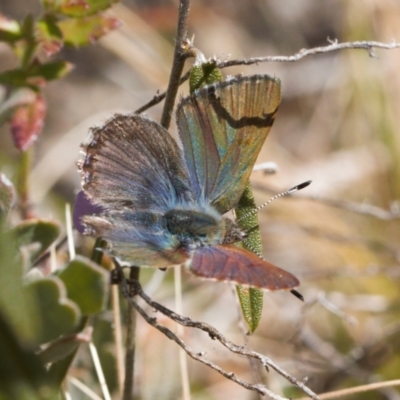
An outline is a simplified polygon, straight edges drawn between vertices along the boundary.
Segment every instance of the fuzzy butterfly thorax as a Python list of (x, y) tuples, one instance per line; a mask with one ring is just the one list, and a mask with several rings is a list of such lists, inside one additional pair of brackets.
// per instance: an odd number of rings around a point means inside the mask
[(203, 246), (211, 246), (221, 244), (231, 244), (242, 240), (246, 236), (245, 232), (236, 225), (233, 221), (228, 218), (219, 216), (216, 212), (207, 212), (195, 210), (175, 209), (167, 211), (164, 216), (166, 223), (166, 227), (170, 233), (176, 235), (182, 246), (194, 250), (198, 247)]

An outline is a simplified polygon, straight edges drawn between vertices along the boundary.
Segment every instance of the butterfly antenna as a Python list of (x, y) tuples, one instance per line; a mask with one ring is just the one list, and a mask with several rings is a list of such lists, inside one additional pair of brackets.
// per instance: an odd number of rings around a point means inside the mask
[(273, 201), (279, 198), (293, 193), (297, 191), (301, 190), (310, 185), (312, 181), (308, 180), (308, 181), (304, 182), (289, 189), (272, 197), (266, 202), (255, 208), (255, 209), (244, 215), (239, 218), (238, 221), (244, 220), (244, 219), (253, 214), (256, 213), (266, 206), (270, 204)]

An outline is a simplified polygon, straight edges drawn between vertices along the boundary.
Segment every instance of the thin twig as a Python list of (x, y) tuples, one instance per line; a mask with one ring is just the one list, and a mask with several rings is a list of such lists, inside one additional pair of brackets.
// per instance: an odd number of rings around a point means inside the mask
[[(166, 92), (164, 92), (160, 94), (157, 91), (157, 94), (147, 103), (135, 110), (134, 113), (135, 113), (139, 114), (156, 105), (160, 103), (165, 98), (166, 94)], [(180, 82), (181, 85), (184, 82)]]
[(117, 379), (119, 392), (121, 397), (123, 393), (124, 377), (124, 362), (123, 347), (122, 330), (121, 315), (118, 285), (111, 285), (111, 305), (113, 312), (113, 323), (114, 327), (113, 332), (115, 346), (116, 360)]
[[(400, 379), (396, 380), (381, 382), (373, 383), (359, 386), (347, 389), (344, 389), (330, 392), (319, 395), (320, 400), (325, 400), (358, 394), (360, 393), (364, 393), (368, 391), (377, 390), (385, 388), (390, 387), (400, 386)], [(296, 400), (308, 400), (310, 397), (303, 397)]]
[(230, 341), (211, 325), (202, 322), (194, 321), (189, 318), (177, 314), (160, 304), (151, 300), (139, 287), (137, 294), (149, 305), (175, 321), (185, 326), (199, 329), (209, 334), (210, 338), (214, 340), (218, 340), (222, 345), (232, 352), (238, 354), (248, 357), (256, 358), (268, 371), (268, 367), (270, 367), (276, 371), (294, 385), (301, 389), (312, 398), (317, 400), (318, 398), (316, 394), (311, 391), (308, 387), (275, 364), (272, 360), (265, 356), (254, 351), (248, 351), (242, 346), (237, 345)]
[[(252, 349), (252, 345), (250, 340), (251, 336), (248, 334), (248, 330), (247, 325), (245, 321), (237, 293), (236, 285), (230, 284), (235, 301), (236, 299), (235, 303), (238, 316), (238, 326), (242, 334), (246, 347)], [(266, 385), (266, 380), (261, 374), (261, 367), (259, 363), (253, 358), (249, 357), (248, 359), (250, 367), (252, 372), (253, 378), (256, 382), (260, 382)], [(262, 395), (258, 393), (258, 398), (261, 399)]]
[[(328, 361), (330, 366), (333, 366), (337, 369), (324, 377), (325, 385), (321, 378), (319, 382), (320, 387), (332, 387), (332, 384), (339, 383), (342, 378), (350, 376), (355, 378), (360, 381), (371, 382), (371, 370), (374, 370), (385, 363), (389, 354), (385, 349), (390, 342), (392, 348), (391, 350), (394, 354), (399, 347), (397, 339), (400, 331), (400, 323), (396, 322), (384, 328), (383, 332), (379, 338), (375, 338), (369, 343), (352, 348), (348, 355), (342, 355), (330, 344), (324, 341), (314, 332), (310, 328), (302, 330), (301, 341), (306, 347), (315, 353), (318, 357)], [(380, 387), (374, 387), (373, 390), (383, 391), (385, 386)], [(380, 357), (375, 357), (379, 351)], [(379, 384), (382, 382), (373, 382)]]
[[(391, 49), (400, 48), (400, 43), (393, 41), (390, 43), (386, 43), (371, 41), (362, 41), (338, 43), (337, 41), (330, 41), (330, 45), (307, 49), (303, 49), (291, 56), (274, 56), (258, 57), (240, 60), (220, 61), (216, 60), (216, 66), (221, 69), (233, 66), (242, 65), (248, 65), (269, 62), (295, 62), (309, 56), (324, 53), (328, 53), (346, 49), (360, 49), (368, 51), (370, 56), (374, 56), (372, 50), (376, 48), (389, 50)], [(166, 96), (166, 92), (158, 93), (147, 103), (135, 111), (137, 113), (141, 113), (161, 102)], [(189, 70), (179, 81), (179, 85), (186, 81), (189, 78), (190, 72)]]
[[(190, 0), (180, 0), (176, 40), (173, 63), (163, 111), (161, 122), (162, 126), (168, 129), (171, 120), (171, 116), (175, 100), (178, 90), (186, 56), (186, 52), (187, 48), (183, 44), (187, 36), (187, 25), (189, 10)], [(127, 333), (126, 355), (125, 362), (125, 378), (123, 394), (123, 400), (129, 400), (133, 394), (134, 381), (135, 338), (136, 318), (133, 301), (128, 303)], [(131, 279), (138, 283), (139, 275), (139, 267), (131, 267)]]
[[(44, 253), (33, 263), (33, 267), (39, 266), (51, 256), (51, 248)], [(54, 247), (54, 251), (57, 253), (67, 242), (68, 238), (67, 235), (64, 235), (57, 243)]]
[(342, 319), (346, 322), (353, 326), (358, 324), (358, 320), (354, 317), (346, 313), (332, 302), (327, 299), (326, 294), (322, 291), (320, 291), (316, 297), (316, 301), (323, 307), (331, 313)]
[(370, 216), (381, 220), (388, 221), (393, 220), (400, 219), (400, 209), (394, 208), (391, 210), (386, 210), (370, 204), (331, 199), (320, 196), (306, 196), (302, 195), (298, 197), (314, 201), (333, 207), (344, 209), (358, 214)]
[[(127, 325), (126, 342), (125, 365), (125, 377), (122, 400), (131, 400), (133, 396), (134, 386), (134, 372), (135, 350), (136, 319), (136, 314), (132, 303), (128, 302), (127, 316), (126, 327)], [(126, 289), (130, 297), (134, 293), (133, 290), (135, 283), (138, 283), (140, 268), (135, 266), (130, 268), (130, 280), (132, 283), (129, 288), (127, 287)], [(116, 261), (115, 264), (117, 268), (121, 268)]]
[(169, 128), (173, 108), (180, 83), (180, 79), (182, 74), (185, 61), (187, 57), (187, 51), (185, 51), (184, 41), (187, 39), (187, 25), (189, 10), (190, 0), (180, 0), (177, 32), (176, 39), (173, 63), (166, 95), (165, 102), (160, 124), (167, 129)]
[[(166, 96), (166, 92), (161, 93), (161, 95), (158, 91), (157, 94), (147, 103), (142, 106), (133, 112), (139, 114), (154, 106), (158, 104), (163, 100), (164, 100)], [(190, 74), (191, 70), (189, 70), (180, 78), (179, 82), (179, 86), (189, 79)]]
[[(257, 352), (246, 350), (244, 346), (237, 345), (230, 341), (211, 325), (201, 322), (194, 321), (189, 318), (180, 315), (152, 300), (143, 292), (141, 287), (138, 282), (135, 293), (143, 299), (150, 306), (168, 317), (174, 321), (184, 326), (199, 329), (203, 331), (209, 335), (211, 339), (217, 340), (225, 347), (232, 352), (247, 357), (251, 357), (257, 360), (268, 370), (269, 366), (294, 385), (300, 389), (314, 400), (319, 400), (318, 396), (307, 387), (304, 383), (299, 381), (274, 363), (271, 359)], [(228, 373), (209, 361), (204, 359), (202, 354), (195, 353), (180, 339), (165, 327), (157, 323), (157, 319), (149, 317), (129, 295), (128, 286), (124, 277), (122, 283), (122, 290), (124, 295), (128, 300), (148, 322), (177, 343), (193, 358), (209, 366), (217, 371), (227, 378), (250, 390), (258, 391), (257, 392), (265, 395), (267, 389), (262, 385), (255, 385), (242, 381), (232, 374)]]
[[(232, 372), (228, 372), (224, 370), (217, 365), (206, 359), (203, 353), (194, 351), (183, 341), (168, 328), (158, 323), (156, 318), (149, 316), (137, 303), (132, 297), (126, 297), (129, 302), (149, 324), (157, 329), (167, 337), (175, 342), (192, 358), (198, 361), (220, 373), (224, 377), (238, 384), (246, 389), (254, 391), (263, 395), (267, 395), (276, 400), (289, 400), (272, 392), (262, 385), (252, 384), (237, 378)], [(125, 296), (129, 296), (127, 290), (127, 285), (125, 290), (123, 289)], [(313, 399), (318, 399), (318, 397), (313, 397)]]
[(248, 65), (266, 62), (296, 62), (308, 56), (324, 53), (328, 53), (346, 49), (359, 49), (366, 50), (371, 57), (376, 57), (372, 50), (377, 48), (384, 49), (389, 49), (400, 48), (400, 43), (398, 43), (394, 40), (390, 43), (386, 43), (371, 41), (361, 41), (338, 43), (337, 39), (332, 41), (328, 39), (330, 44), (326, 46), (322, 46), (309, 49), (302, 49), (294, 55), (288, 56), (273, 56), (257, 57), (240, 60), (233, 60), (221, 62), (217, 62), (218, 68), (222, 68), (240, 65)]
[[(182, 387), (183, 395), (183, 400), (190, 400), (191, 398), (190, 392), (189, 377), (188, 371), (187, 360), (184, 350), (181, 348), (179, 348), (179, 360), (181, 372)], [(175, 308), (178, 313), (182, 313), (182, 286), (181, 265), (174, 268), (175, 304)], [(181, 324), (177, 324), (177, 334), (182, 337), (184, 336), (184, 328)]]

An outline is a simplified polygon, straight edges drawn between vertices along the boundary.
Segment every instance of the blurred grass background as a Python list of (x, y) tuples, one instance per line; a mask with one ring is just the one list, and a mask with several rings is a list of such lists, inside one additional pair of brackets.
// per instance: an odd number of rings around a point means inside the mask
[[(304, 305), (288, 293), (265, 294), (263, 319), (256, 333), (249, 339), (254, 349), (267, 355), (301, 380), (308, 377), (308, 384), (316, 393), (400, 377), (400, 239), (400, 221), (379, 219), (306, 198), (278, 200), (260, 212), (265, 258), (295, 274), (301, 281), (300, 291), (305, 297)], [(274, 126), (258, 161), (277, 162), (280, 170), (271, 177), (255, 172), (251, 181), (259, 187), (283, 190), (311, 178), (314, 183), (297, 197), (318, 197), (359, 203), (359, 210), (370, 204), (387, 210), (400, 208), (400, 54), (398, 50), (375, 50), (376, 59), (358, 49), (310, 57), (295, 63), (263, 64), (225, 69), (226, 74), (269, 73), (282, 80), (283, 101)], [(94, 45), (80, 50), (65, 49), (61, 56), (75, 64), (75, 70), (64, 79), (50, 84), (45, 91), (49, 110), (44, 131), (36, 145), (34, 167), (31, 178), (31, 194), (40, 216), (64, 221), (65, 202), (72, 203), (80, 184), (75, 164), (79, 156), (79, 145), (86, 138), (89, 127), (100, 124), (115, 112), (128, 112), (136, 109), (166, 88), (172, 60), (177, 10), (177, 1), (130, 1), (115, 5), (112, 12), (124, 25)], [(208, 57), (215, 55), (221, 59), (238, 59), (268, 55), (290, 55), (304, 48), (327, 45), (327, 38), (343, 41), (368, 40), (387, 42), (400, 38), (400, 2), (393, 0), (360, 0), (356, 2), (335, 1), (253, 0), (244, 1), (192, 0), (188, 34), (195, 34), (195, 45)], [(136, 374), (137, 392), (141, 399), (179, 399), (181, 395), (177, 346), (138, 318)], [(237, 343), (245, 340), (238, 326), (238, 309), (233, 291), (228, 284), (204, 282), (184, 275), (184, 315), (210, 323)], [(193, 399), (254, 399), (258, 397), (190, 359), (189, 372)], [(248, 361), (234, 356), (200, 332), (185, 330), (185, 339), (193, 349), (207, 352), (207, 356), (227, 370), (234, 372), (244, 379), (253, 380)], [(99, 344), (108, 384), (117, 398), (111, 316), (107, 313), (95, 320), (95, 339)], [(173, 273), (142, 271), (145, 290), (164, 305), (174, 309)], [(7, 126), (2, 126), (0, 138), (0, 169), (12, 178), (18, 161), (18, 153), (13, 147)], [(1, 0), (0, 9), (5, 15), (20, 19), (29, 11), (38, 12), (41, 8), (36, 0)], [(72, 373), (93, 388), (97, 388), (87, 350), (83, 347)], [(270, 389), (287, 396), (299, 394), (290, 390), (290, 385), (274, 372), (263, 373), (263, 379)], [(354, 397), (367, 400), (400, 399), (399, 389), (387, 389)], [(6, 47), (0, 46), (1, 70), (13, 67), (16, 61)], [(273, 194), (263, 190), (255, 190), (256, 201), (261, 204)], [(162, 104), (146, 112), (158, 121)], [(72, 387), (71, 393), (73, 400), (87, 398)], [(158, 315), (160, 321), (175, 330), (174, 324)], [(77, 236), (77, 245), (85, 252), (85, 243)], [(179, 92), (188, 94), (184, 84)]]

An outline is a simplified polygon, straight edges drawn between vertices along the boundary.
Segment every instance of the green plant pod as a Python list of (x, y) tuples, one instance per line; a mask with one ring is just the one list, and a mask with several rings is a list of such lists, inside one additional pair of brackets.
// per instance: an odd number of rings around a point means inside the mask
[[(248, 236), (242, 244), (244, 248), (262, 255), (262, 243), (258, 220), (258, 216), (256, 212), (249, 215), (244, 219), (240, 220), (241, 217), (255, 210), (256, 206), (253, 194), (249, 183), (248, 184), (235, 210), (241, 228), (248, 232)], [(263, 291), (256, 288), (249, 288), (237, 286), (237, 290), (243, 314), (250, 331), (253, 333), (258, 326), (261, 319), (263, 304)]]

